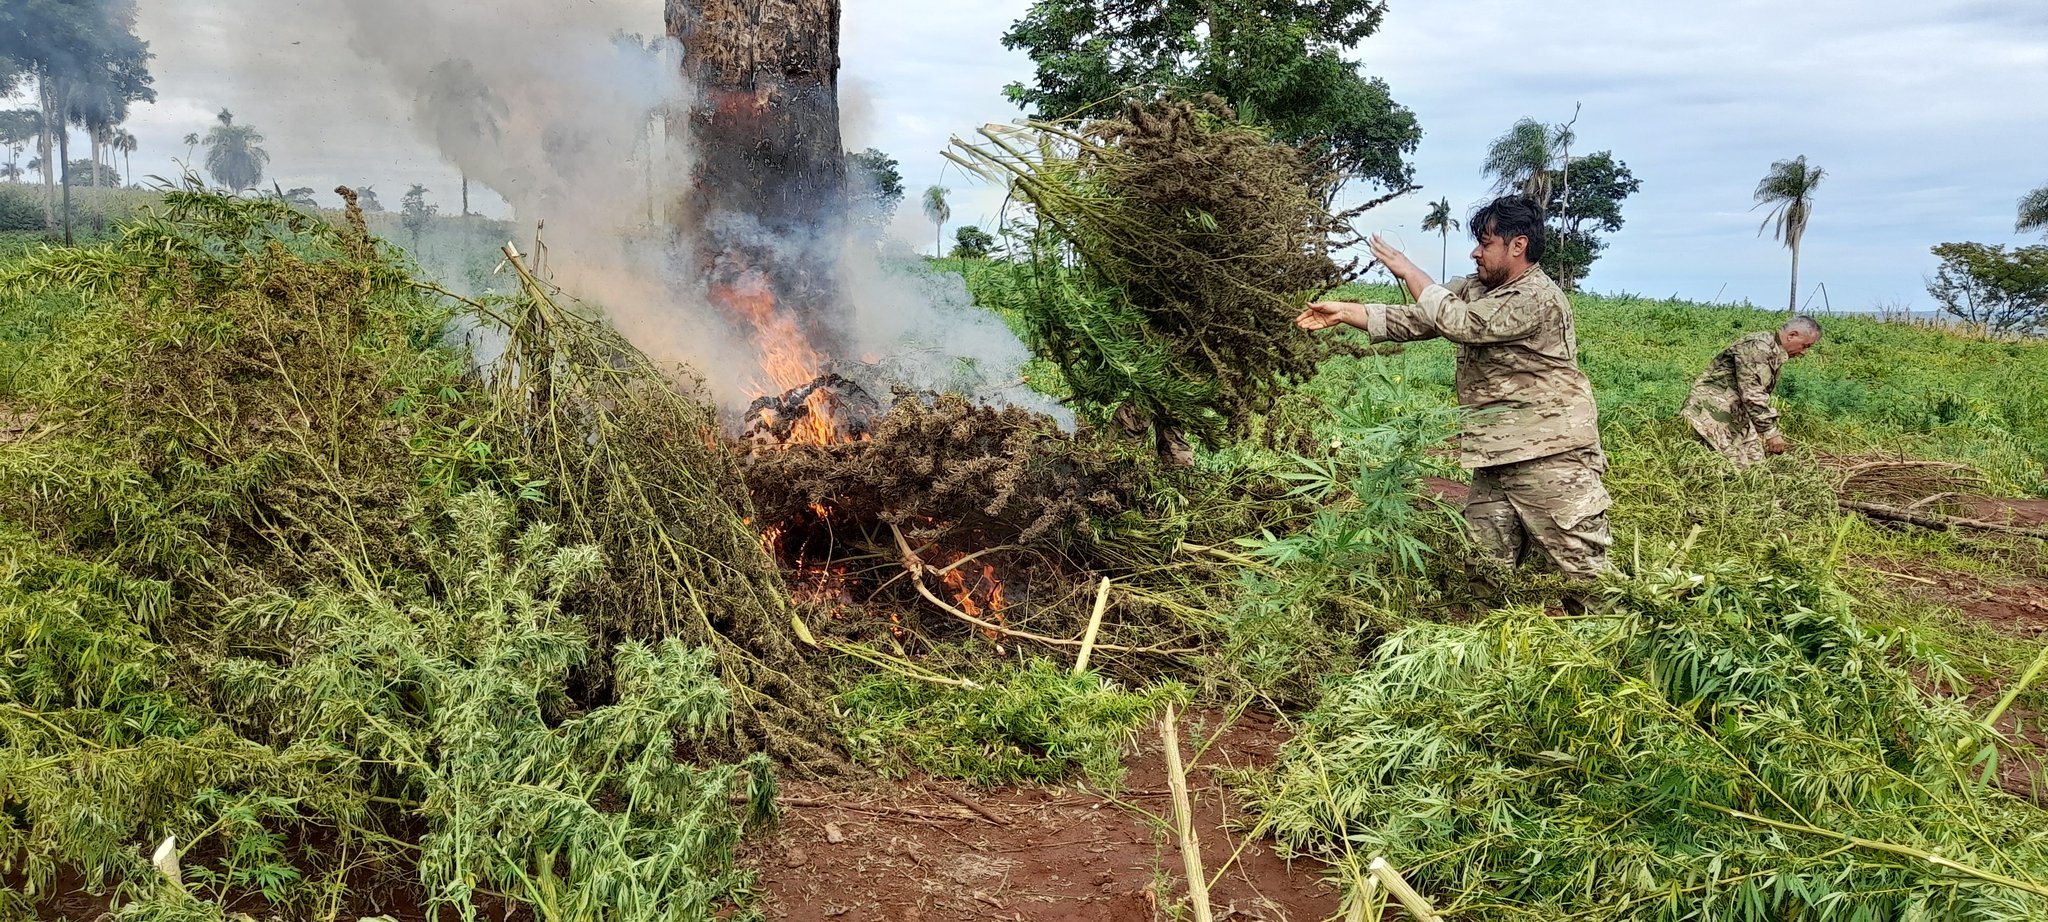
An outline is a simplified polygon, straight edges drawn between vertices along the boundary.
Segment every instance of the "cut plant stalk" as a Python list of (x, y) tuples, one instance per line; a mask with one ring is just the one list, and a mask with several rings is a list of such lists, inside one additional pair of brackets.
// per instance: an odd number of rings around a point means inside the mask
[(1174, 805), (1176, 833), (1188, 883), (1190, 904), (1196, 922), (1212, 922), (1213, 912), (1209, 899), (1207, 877), (1200, 854), (1199, 838), (1194, 825), (1188, 782), (1181, 760), (1177, 727), (1177, 709), (1169, 703), (1161, 727), (1168, 779)]
[(1418, 922), (1443, 922), (1434, 907), (1418, 892), (1404, 878), (1384, 857), (1375, 857), (1369, 866), (1367, 871), (1379, 884), (1387, 889)]
[(1111, 579), (1105, 576), (1101, 580), (1091, 616), (1082, 640), (1081, 647), (1074, 666), (1074, 674), (1078, 675), (1086, 671), (1108, 601)]

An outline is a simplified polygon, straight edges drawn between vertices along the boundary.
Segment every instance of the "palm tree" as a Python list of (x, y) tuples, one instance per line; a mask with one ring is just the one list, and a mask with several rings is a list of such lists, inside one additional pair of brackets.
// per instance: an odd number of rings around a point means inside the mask
[(1522, 118), (1509, 131), (1492, 142), (1482, 168), (1482, 175), (1495, 177), (1494, 192), (1501, 194), (1518, 191), (1542, 204), (1549, 200), (1553, 177), (1575, 136), (1569, 125), (1548, 126), (1529, 118)]
[(114, 133), (111, 141), (112, 149), (122, 155), (125, 178), (124, 185), (132, 185), (132, 165), (131, 156), (138, 148), (137, 138), (130, 132), (125, 129), (117, 129)]
[(252, 126), (234, 124), (232, 113), (224, 108), (218, 115), (219, 124), (210, 129), (203, 143), (209, 148), (206, 169), (215, 181), (237, 193), (256, 188), (270, 156), (260, 146), (266, 138)]
[(2015, 232), (2022, 233), (2036, 231), (2048, 232), (2048, 184), (2030, 192), (2019, 200), (2018, 207), (2018, 217), (2015, 227)]
[(21, 176), (21, 171), (18, 165), (19, 158), (28, 145), (37, 139), (40, 117), (34, 110), (18, 109), (0, 112), (0, 146), (6, 147), (9, 153), (8, 164), (16, 177)]
[(11, 161), (0, 165), (0, 178), (11, 183), (18, 183), (24, 173), (22, 167), (17, 163)]
[[(468, 60), (459, 58), (446, 61), (432, 71), (432, 81), (421, 91), (426, 104), (443, 116), (434, 120), (433, 129), (442, 150), (459, 150), (480, 140), (487, 145), (494, 145), (501, 136), (503, 123), (509, 118), (509, 108)], [(459, 163), (461, 216), (471, 216), (469, 204), (469, 184), (466, 165)]]
[(1800, 246), (1813, 207), (1812, 194), (1825, 175), (1824, 169), (1809, 165), (1804, 154), (1793, 159), (1774, 162), (1755, 190), (1756, 207), (1773, 206), (1759, 229), (1759, 236), (1767, 229), (1773, 229), (1775, 238), (1787, 246), (1792, 255), (1789, 313), (1796, 313)]
[(932, 185), (925, 190), (922, 206), (924, 214), (937, 225), (937, 234), (935, 242), (935, 258), (944, 256), (943, 233), (945, 223), (950, 217), (950, 208), (946, 198), (950, 191), (940, 185)]
[(194, 151), (199, 144), (202, 143), (202, 138), (197, 132), (189, 133), (184, 137), (183, 142), (188, 144), (188, 155), (185, 159), (188, 166), (194, 155)]
[(1438, 231), (1442, 240), (1442, 251), (1440, 255), (1440, 266), (1439, 281), (1443, 280), (1447, 272), (1447, 246), (1448, 234), (1460, 228), (1460, 221), (1453, 217), (1449, 200), (1445, 198), (1430, 204), (1430, 209), (1421, 224), (1421, 229), (1425, 232), (1432, 230)]

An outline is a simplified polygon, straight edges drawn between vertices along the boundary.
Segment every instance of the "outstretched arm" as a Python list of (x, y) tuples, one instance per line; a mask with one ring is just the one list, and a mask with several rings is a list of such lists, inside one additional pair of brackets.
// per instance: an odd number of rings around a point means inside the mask
[(1373, 258), (1378, 261), (1407, 288), (1411, 299), (1420, 302), (1424, 293), (1434, 282), (1426, 272), (1416, 265), (1403, 253), (1386, 242), (1375, 233), (1368, 241)]

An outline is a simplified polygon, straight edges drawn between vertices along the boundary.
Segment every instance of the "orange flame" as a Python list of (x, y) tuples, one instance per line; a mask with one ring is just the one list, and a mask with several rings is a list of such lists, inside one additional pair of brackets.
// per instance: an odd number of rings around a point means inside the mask
[[(718, 286), (712, 297), (748, 321), (754, 327), (756, 344), (761, 351), (764, 380), (756, 378), (752, 386), (756, 394), (784, 394), (811, 382), (824, 363), (793, 319), (777, 312), (774, 293), (766, 278), (758, 273), (747, 273), (729, 285)], [(805, 398), (806, 416), (791, 428), (787, 444), (825, 445), (837, 440), (834, 410), (826, 394), (815, 390)]]
[[(988, 620), (1000, 625), (1005, 623), (1004, 612), (1006, 605), (1003, 583), (997, 577), (993, 566), (984, 563), (977, 578), (970, 579), (963, 569), (957, 568), (947, 571), (941, 581), (952, 591), (956, 606), (971, 617)], [(999, 640), (1000, 632), (983, 629), (983, 633), (991, 640)]]

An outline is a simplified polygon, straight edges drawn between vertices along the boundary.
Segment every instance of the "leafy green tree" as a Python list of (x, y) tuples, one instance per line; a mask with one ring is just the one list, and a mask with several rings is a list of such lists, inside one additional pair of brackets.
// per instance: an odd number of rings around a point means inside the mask
[(113, 187), (118, 185), (118, 178), (112, 175), (111, 171), (101, 171), (95, 167), (104, 165), (96, 164), (88, 158), (80, 158), (72, 160), (63, 171), (64, 182), (68, 185), (77, 188), (96, 188)]
[(295, 187), (289, 190), (282, 191), (277, 195), (281, 200), (295, 207), (307, 209), (315, 209), (319, 207), (315, 198), (316, 190), (311, 187)]
[(1926, 288), (1946, 312), (1995, 333), (2041, 334), (2048, 331), (2048, 246), (2021, 247), (2008, 252), (2003, 246), (1964, 242), (1939, 244), (1931, 250), (1942, 261)]
[(935, 257), (944, 256), (943, 237), (943, 227), (952, 214), (947, 198), (950, 190), (938, 185), (932, 185), (926, 189), (923, 198), (923, 213), (936, 225)]
[(956, 244), (951, 255), (956, 258), (967, 259), (983, 259), (988, 257), (994, 246), (996, 240), (993, 236), (974, 225), (965, 225), (956, 230)]
[[(156, 99), (147, 65), (151, 53), (134, 32), (137, 9), (135, 0), (10, 0), (0, 4), (0, 60), (7, 61), (7, 83), (33, 78), (37, 85), (42, 126), (40, 148), (46, 187), (54, 181), (54, 167), (69, 164), (70, 124), (84, 124), (89, 130), (119, 122), (130, 102)], [(63, 187), (65, 236), (71, 239), (71, 213), (68, 177)]]
[(423, 184), (413, 184), (401, 199), (401, 224), (411, 233), (414, 253), (417, 254), (420, 248), (421, 235), (429, 226), (439, 209), (425, 200), (429, 190)]
[(2016, 232), (2048, 231), (2048, 184), (2033, 190), (2021, 198), (2018, 204), (2018, 215), (2015, 227)]
[(849, 152), (846, 156), (849, 195), (854, 214), (863, 220), (874, 220), (881, 224), (887, 224), (905, 193), (898, 161), (878, 149), (870, 148), (858, 153)]
[(1377, 30), (1387, 7), (1385, 0), (1038, 0), (1004, 35), (1005, 46), (1027, 52), (1037, 68), (1033, 82), (1008, 85), (1005, 95), (1043, 119), (1102, 116), (1119, 112), (1126, 102), (1170, 92), (1192, 97), (1213, 93), (1231, 104), (1245, 121), (1271, 126), (1277, 138), (1331, 158), (1338, 171), (1396, 191), (1411, 185), (1412, 167), (1406, 162), (1422, 135), (1413, 112), (1394, 102), (1385, 81), (1365, 76), (1343, 55)]
[(1460, 229), (1460, 222), (1453, 214), (1447, 197), (1431, 203), (1429, 211), (1421, 223), (1421, 228), (1424, 232), (1435, 231), (1440, 234), (1441, 243), (1439, 279), (1447, 278), (1448, 235)]
[[(422, 101), (430, 111), (438, 113), (429, 126), (438, 145), (445, 151), (493, 145), (502, 137), (502, 124), (509, 116), (509, 107), (466, 57), (444, 60), (431, 73), (431, 79), (421, 92)], [(466, 168), (459, 163), (461, 215), (470, 216), (469, 185)], [(614, 36), (614, 41), (624, 40), (624, 36)]]
[(1615, 233), (1623, 226), (1622, 201), (1640, 190), (1641, 182), (1633, 176), (1624, 162), (1614, 159), (1609, 150), (1570, 160), (1568, 177), (1562, 168), (1550, 178), (1551, 197), (1544, 208), (1559, 220), (1546, 234), (1545, 271), (1567, 288), (1576, 289), (1607, 244), (1602, 235)]
[(1540, 202), (1548, 201), (1565, 162), (1566, 152), (1575, 136), (1569, 126), (1547, 125), (1527, 117), (1519, 120), (1504, 134), (1490, 143), (1481, 174), (1495, 180), (1494, 191), (1502, 194), (1518, 192)]
[(356, 189), (359, 208), (365, 212), (381, 212), (385, 210), (378, 198), (373, 186), (366, 185)]
[(233, 114), (225, 108), (217, 116), (218, 124), (210, 129), (203, 142), (209, 148), (205, 168), (216, 182), (236, 193), (255, 188), (260, 181), (270, 155), (260, 146), (267, 139), (252, 126), (235, 124)]
[(1792, 263), (1788, 312), (1796, 313), (1800, 248), (1813, 206), (1813, 193), (1825, 176), (1824, 169), (1809, 165), (1805, 156), (1801, 155), (1793, 159), (1774, 162), (1755, 190), (1755, 207), (1772, 206), (1759, 230), (1759, 235), (1768, 228), (1791, 251)]

